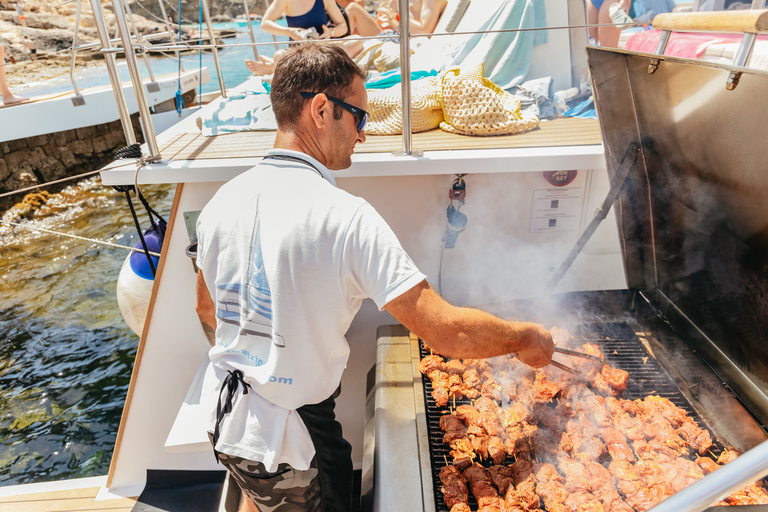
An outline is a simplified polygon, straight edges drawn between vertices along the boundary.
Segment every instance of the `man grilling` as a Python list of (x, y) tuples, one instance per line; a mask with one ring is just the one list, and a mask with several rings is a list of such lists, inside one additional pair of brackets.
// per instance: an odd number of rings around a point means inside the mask
[(344, 335), (364, 298), (370, 298), (445, 357), (484, 358), (513, 352), (530, 366), (541, 367), (549, 363), (553, 348), (551, 336), (540, 324), (506, 321), (478, 310), (451, 306), (432, 289), (380, 215), (362, 199), (337, 188), (331, 171), (349, 168), (355, 144), (364, 142), (367, 99), (362, 72), (340, 47), (331, 44), (309, 43), (291, 48), (275, 69), (270, 96), (278, 126), (275, 147), (258, 165), (222, 186), (197, 220), (198, 252), (197, 311), (213, 346), (203, 388), (203, 402), (212, 410), (208, 428), (217, 459), (224, 464), (243, 490), (242, 510), (352, 511), (352, 451), (333, 412), (349, 350)]

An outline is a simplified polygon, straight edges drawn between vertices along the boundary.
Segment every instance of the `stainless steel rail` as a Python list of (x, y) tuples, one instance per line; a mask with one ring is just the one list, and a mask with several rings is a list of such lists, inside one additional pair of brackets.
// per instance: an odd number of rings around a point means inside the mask
[[(70, 68), (70, 77), (77, 100), (75, 104), (83, 104), (79, 102), (82, 98), (76, 81), (74, 72), (76, 57), (76, 50), (73, 49), (71, 57)], [(73, 38), (73, 48), (78, 47), (79, 27), (80, 16), (81, 10), (81, 0), (78, 0), (76, 8), (75, 24)]]
[(254, 32), (250, 17), (250, 10), (248, 4), (248, 0), (243, 0), (244, 12), (248, 29), (249, 35), (250, 35), (251, 43), (254, 43), (253, 49), (254, 57), (258, 62), (259, 58), (257, 47), (255, 45), (256, 41)]
[(412, 149), (411, 119), (410, 117), (411, 111), (410, 66), (410, 27), (409, 4), (409, 0), (399, 0), (399, 12), (403, 13), (400, 17), (400, 52), (401, 74), (402, 121), (403, 149), (403, 155), (411, 155)]
[[(136, 143), (136, 138), (133, 129), (119, 76), (116, 65), (116, 59), (114, 54), (110, 52), (105, 52), (104, 55), (106, 64), (117, 106), (125, 138), (127, 145), (131, 145)], [(102, 9), (100, 4), (100, 0), (90, 0), (98, 34), (100, 38), (103, 49), (111, 49), (111, 44), (106, 26)]]
[(209, 11), (207, 0), (200, 0), (203, 8), (203, 13), (209, 34), (209, 37), (214, 46), (212, 50), (219, 83), (221, 93), (223, 98), (227, 97), (225, 84), (219, 59), (218, 50), (215, 44), (215, 38)]
[[(164, 0), (159, 0), (158, 2), (163, 18), (166, 28), (168, 34), (172, 44), (177, 42), (176, 35), (172, 28), (170, 24), (169, 18), (165, 9)], [(175, 54), (176, 58), (180, 60), (180, 52), (176, 50)], [(183, 63), (179, 62), (180, 66), (183, 71)]]
[(768, 441), (765, 441), (709, 475), (666, 499), (658, 505), (649, 510), (652, 512), (699, 512), (716, 503), (723, 498), (768, 475)]
[[(127, 20), (130, 20), (130, 24), (133, 29), (136, 39), (140, 44), (142, 40), (142, 37), (139, 31), (131, 10), (129, 2), (125, 0), (124, 6), (128, 16)], [(142, 50), (141, 55), (147, 68), (151, 82), (155, 83), (155, 78), (148, 58), (148, 54)]]
[(123, 0), (112, 0), (112, 4), (114, 9), (117, 25), (123, 45), (126, 60), (137, 101), (140, 116), (140, 120), (149, 152), (149, 157), (146, 158), (147, 161), (159, 161), (160, 157), (155, 134), (145, 94), (144, 89), (133, 48), (130, 31), (126, 19)]

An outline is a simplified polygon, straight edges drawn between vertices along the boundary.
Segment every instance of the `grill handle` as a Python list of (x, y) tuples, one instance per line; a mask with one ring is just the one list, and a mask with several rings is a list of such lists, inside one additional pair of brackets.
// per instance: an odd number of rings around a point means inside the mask
[[(741, 44), (733, 60), (732, 65), (738, 67), (745, 67), (749, 61), (758, 33), (768, 33), (768, 9), (760, 9), (765, 6), (766, 0), (753, 0), (752, 9), (726, 12), (720, 11), (684, 13), (665, 13), (657, 15), (653, 20), (652, 24), (654, 29), (663, 30), (655, 54), (663, 55), (670, 38), (671, 31), (735, 32), (743, 34)], [(726, 90), (734, 90), (737, 86), (742, 75), (742, 71), (731, 71), (726, 82)], [(651, 58), (648, 70), (648, 74), (654, 74), (660, 65), (660, 58)]]
[(670, 497), (648, 511), (650, 512), (699, 512), (718, 502), (719, 500), (768, 475), (768, 441), (765, 441), (709, 475)]
[(768, 9), (757, 10), (719, 11), (683, 13), (667, 13), (659, 14), (652, 20), (653, 29), (669, 31), (695, 31), (718, 32), (749, 33), (763, 33), (768, 32)]

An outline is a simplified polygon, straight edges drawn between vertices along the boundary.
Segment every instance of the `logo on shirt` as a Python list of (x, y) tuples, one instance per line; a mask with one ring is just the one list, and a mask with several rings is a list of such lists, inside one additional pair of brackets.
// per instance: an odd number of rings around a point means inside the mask
[(284, 338), (273, 331), (272, 295), (264, 268), (262, 253), (259, 222), (257, 220), (250, 246), (252, 247), (244, 283), (225, 283), (217, 284), (216, 298), (217, 302), (217, 316), (222, 322), (239, 326), (239, 336), (248, 338), (250, 350), (242, 354), (255, 366), (262, 366), (268, 357), (270, 346), (285, 347)]

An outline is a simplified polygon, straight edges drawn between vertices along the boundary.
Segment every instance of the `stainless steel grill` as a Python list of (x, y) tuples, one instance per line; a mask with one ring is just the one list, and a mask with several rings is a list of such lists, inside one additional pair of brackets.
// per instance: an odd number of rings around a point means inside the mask
[[(598, 345), (611, 366), (625, 370), (630, 374), (630, 384), (621, 397), (630, 400), (655, 395), (665, 397), (684, 410), (702, 427), (710, 431), (715, 442), (710, 452), (718, 457), (727, 444), (745, 449), (750, 448), (756, 441), (752, 436), (761, 437), (758, 424), (731, 394), (726, 402), (723, 396), (728, 387), (713, 374), (706, 376), (703, 362), (690, 347), (678, 346), (674, 351), (676, 361), (664, 360), (665, 354), (660, 354), (659, 340), (654, 333), (662, 324), (669, 326), (668, 321), (637, 293), (628, 292), (585, 293), (566, 294), (559, 302), (565, 313), (555, 313), (563, 321), (573, 307), (579, 306), (578, 316), (590, 315), (602, 318), (598, 321), (589, 321), (578, 324), (573, 332), (576, 344), (589, 342)], [(450, 448), (442, 442), (443, 433), (439, 426), (439, 420), (447, 408), (437, 407), (432, 396), (432, 384), (426, 376), (422, 376), (424, 401), (426, 413), (426, 426), (430, 452), (432, 485), (436, 510), (442, 512), (449, 510), (443, 501), (439, 476), (440, 469), (452, 460), (449, 455)], [(628, 308), (617, 315), (605, 309), (586, 312), (583, 308), (583, 302), (589, 303), (588, 308), (600, 307), (598, 303), (613, 303), (613, 309), (624, 303)], [(739, 415), (737, 424), (724, 426), (716, 419), (725, 413)], [(536, 307), (527, 306), (523, 314), (530, 318), (534, 317)], [(716, 410), (708, 410), (701, 401), (709, 403), (722, 402)], [(538, 320), (551, 325), (554, 319), (539, 316)], [(714, 396), (704, 397), (706, 390), (720, 390)], [(694, 381), (683, 382), (679, 374), (687, 374)], [(420, 358), (429, 353), (420, 342)], [(456, 405), (469, 404), (469, 399), (456, 400)], [(505, 305), (504, 309), (519, 310), (521, 306)], [(470, 496), (470, 507), (477, 508), (474, 498)], [(672, 365), (673, 375), (662, 364)], [(677, 335), (672, 331), (663, 334), (668, 337)], [(515, 461), (509, 456), (506, 463), (510, 464)], [(493, 462), (485, 461), (483, 465), (490, 466)], [(680, 388), (687, 389), (688, 397)], [(678, 344), (684, 343), (677, 337)]]

